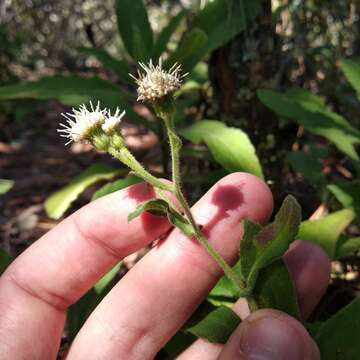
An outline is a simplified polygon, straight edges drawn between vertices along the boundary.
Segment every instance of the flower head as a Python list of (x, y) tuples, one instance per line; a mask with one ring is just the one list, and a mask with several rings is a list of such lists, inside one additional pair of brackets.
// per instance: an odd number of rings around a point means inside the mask
[(88, 140), (93, 130), (99, 127), (104, 123), (107, 110), (105, 109), (101, 110), (99, 102), (98, 102), (96, 107), (93, 106), (92, 102), (90, 102), (90, 111), (84, 104), (80, 106), (78, 110), (74, 108), (72, 109), (73, 113), (68, 113), (62, 114), (66, 119), (66, 123), (60, 123), (61, 128), (57, 130), (61, 135), (69, 140), (66, 145), (72, 142), (84, 141)]
[(105, 121), (102, 125), (102, 130), (107, 134), (111, 134), (115, 132), (119, 127), (121, 120), (125, 114), (125, 109), (124, 111), (120, 113), (120, 109), (118, 107), (113, 115), (112, 116), (109, 110), (108, 115), (109, 115), (105, 120)]
[(175, 63), (167, 72), (162, 67), (161, 57), (158, 65), (154, 66), (151, 59), (148, 65), (141, 63), (139, 63), (144, 72), (138, 71), (138, 79), (131, 75), (137, 83), (138, 87), (137, 91), (138, 95), (138, 101), (148, 101), (155, 102), (160, 100), (167, 95), (172, 94), (181, 87), (182, 79), (187, 74), (181, 75), (181, 65)]

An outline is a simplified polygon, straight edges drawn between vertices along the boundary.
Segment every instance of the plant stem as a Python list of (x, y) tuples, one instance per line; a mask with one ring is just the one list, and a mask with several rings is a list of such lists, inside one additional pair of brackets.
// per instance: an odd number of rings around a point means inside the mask
[(259, 309), (258, 305), (254, 298), (252, 297), (254, 296), (247, 296), (247, 300), (249, 308), (249, 309), (251, 313), (254, 312)]
[(137, 175), (155, 187), (168, 191), (173, 192), (172, 186), (164, 183), (154, 176), (149, 173), (136, 159), (131, 153), (125, 146), (121, 147), (120, 149), (113, 146), (110, 146), (108, 150), (109, 153), (126, 165)]
[(187, 201), (183, 194), (181, 187), (180, 160), (180, 152), (182, 145), (181, 139), (176, 134), (173, 122), (172, 114), (168, 112), (163, 112), (162, 117), (166, 125), (170, 145), (172, 164), (172, 177), (174, 192), (182, 207), (186, 217), (194, 229), (195, 237), (203, 247), (216, 262), (229, 278), (239, 289), (243, 297), (246, 293), (246, 286), (243, 280), (238, 275), (226, 262), (223, 258), (210, 243), (207, 238), (203, 235), (192, 214)]

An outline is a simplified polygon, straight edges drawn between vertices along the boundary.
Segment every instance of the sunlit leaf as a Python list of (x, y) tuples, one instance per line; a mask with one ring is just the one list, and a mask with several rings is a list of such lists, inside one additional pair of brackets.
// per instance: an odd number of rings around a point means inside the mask
[(356, 221), (360, 226), (360, 182), (357, 180), (351, 182), (343, 180), (339, 180), (334, 183), (327, 186), (327, 189), (334, 195), (341, 205), (345, 208), (353, 208), (357, 216)]
[(321, 219), (315, 220), (308, 220), (301, 223), (297, 238), (313, 242), (323, 248), (327, 253), (331, 259), (336, 258), (336, 252), (339, 245), (338, 241), (341, 234), (344, 230), (351, 222), (355, 216), (353, 209), (343, 209), (343, 210), (332, 213)]
[(182, 135), (193, 143), (198, 144), (203, 142), (207, 145), (215, 160), (223, 166), (227, 170), (231, 172), (240, 171), (246, 171), (263, 178), (263, 174), (259, 160), (255, 152), (255, 149), (247, 135), (241, 130), (237, 128), (228, 127), (222, 122), (214, 120), (203, 120), (182, 131)]
[(12, 180), (4, 179), (0, 179), (0, 195), (3, 194), (5, 194), (7, 192), (14, 186), (15, 182)]
[[(236, 299), (238, 298), (240, 294), (239, 290), (235, 284), (226, 276), (222, 276), (215, 286), (211, 291), (209, 295), (212, 298), (220, 298), (218, 297)], [(237, 262), (233, 269), (236, 273), (240, 273), (240, 262)]]
[(133, 175), (129, 175), (123, 179), (119, 179), (113, 182), (112, 182), (106, 184), (94, 193), (92, 197), (92, 201), (116, 191), (120, 190), (134, 184), (141, 182), (143, 180)]
[(84, 190), (91, 185), (101, 180), (109, 179), (120, 173), (121, 169), (116, 169), (103, 164), (95, 164), (92, 165), (75, 178), (66, 186), (49, 197), (45, 202), (45, 209), (49, 217), (53, 219), (59, 219)]
[(340, 62), (341, 67), (347, 79), (355, 90), (356, 90), (358, 99), (360, 100), (360, 59), (342, 59)]

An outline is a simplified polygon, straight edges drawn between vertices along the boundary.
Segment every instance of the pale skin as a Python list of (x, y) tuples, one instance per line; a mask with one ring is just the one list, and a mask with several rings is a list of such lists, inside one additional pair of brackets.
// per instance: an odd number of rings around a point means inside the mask
[[(138, 204), (155, 196), (149, 185), (139, 184), (107, 196), (84, 207), (66, 219), (35, 243), (13, 262), (0, 279), (0, 359), (56, 359), (65, 322), (66, 309), (75, 302), (121, 259), (151, 243), (171, 229), (170, 225), (166, 220), (146, 213), (129, 223), (126, 217)], [(187, 238), (175, 229), (130, 270), (111, 291), (91, 315), (75, 339), (67, 355), (67, 359), (152, 359), (189, 317), (206, 296), (221, 275), (219, 267), (196, 242)], [(202, 340), (196, 342), (180, 356), (180, 360), (201, 359), (299, 359), (320, 360), (318, 349), (300, 323), (286, 314), (270, 309), (260, 310), (248, 316), (246, 303), (240, 299), (234, 309), (245, 319), (235, 331), (226, 345), (212, 344)], [(272, 196), (266, 185), (255, 176), (237, 172), (220, 180), (192, 209), (196, 220), (208, 233), (209, 240), (229, 263), (235, 262), (242, 232), (241, 219), (245, 217), (264, 224), (272, 213)], [(329, 262), (322, 250), (313, 245), (297, 242), (284, 257), (295, 283), (303, 316), (308, 317), (324, 292), (329, 279)]]

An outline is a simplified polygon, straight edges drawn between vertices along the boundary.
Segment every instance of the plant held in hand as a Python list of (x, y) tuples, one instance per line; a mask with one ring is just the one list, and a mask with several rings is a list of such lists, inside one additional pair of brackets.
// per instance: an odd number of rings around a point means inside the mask
[[(240, 265), (240, 271), (231, 268), (205, 237), (193, 216), (187, 201), (183, 193), (180, 166), (180, 153), (182, 146), (182, 142), (176, 132), (174, 124), (174, 116), (176, 108), (175, 97), (176, 91), (180, 89), (183, 77), (187, 74), (181, 74), (181, 66), (175, 63), (168, 71), (164, 69), (160, 60), (158, 65), (154, 65), (151, 60), (148, 65), (140, 63), (142, 70), (138, 72), (138, 77), (133, 77), (138, 87), (138, 101), (150, 103), (156, 115), (163, 123), (166, 129), (170, 146), (172, 169), (172, 184), (165, 183), (148, 172), (128, 150), (120, 133), (120, 124), (125, 112), (118, 109), (112, 114), (107, 109), (101, 109), (99, 102), (95, 107), (90, 102), (90, 111), (85, 105), (81, 105), (79, 109), (73, 109), (73, 113), (62, 114), (67, 120), (58, 131), (63, 136), (69, 140), (67, 144), (73, 141), (84, 141), (92, 144), (96, 149), (107, 152), (131, 169), (138, 176), (153, 186), (159, 194), (160, 199), (154, 199), (139, 205), (137, 209), (129, 215), (129, 221), (146, 211), (157, 215), (166, 216), (172, 224), (178, 228), (187, 236), (196, 239), (223, 270), (225, 274), (236, 286), (239, 296), (248, 296), (251, 301), (256, 278), (260, 268), (276, 260), (285, 250), (296, 234), (298, 224), (300, 220), (300, 211), (294, 198), (288, 198), (279, 214), (275, 223), (271, 225), (272, 247), (264, 246), (264, 242), (257, 242), (256, 236), (260, 229), (255, 232), (251, 229), (250, 235), (246, 233), (249, 227), (245, 226), (247, 247), (248, 251), (243, 251), (243, 257), (249, 255), (259, 257), (259, 266), (254, 263), (250, 277), (246, 274), (245, 267)], [(163, 191), (169, 192), (175, 196), (182, 209), (177, 209)], [(287, 225), (283, 218), (285, 213), (291, 217), (291, 231), (286, 230)], [(267, 236), (269, 231), (265, 228), (263, 232)], [(250, 267), (247, 261), (245, 266)], [(288, 236), (287, 232), (292, 234)]]

